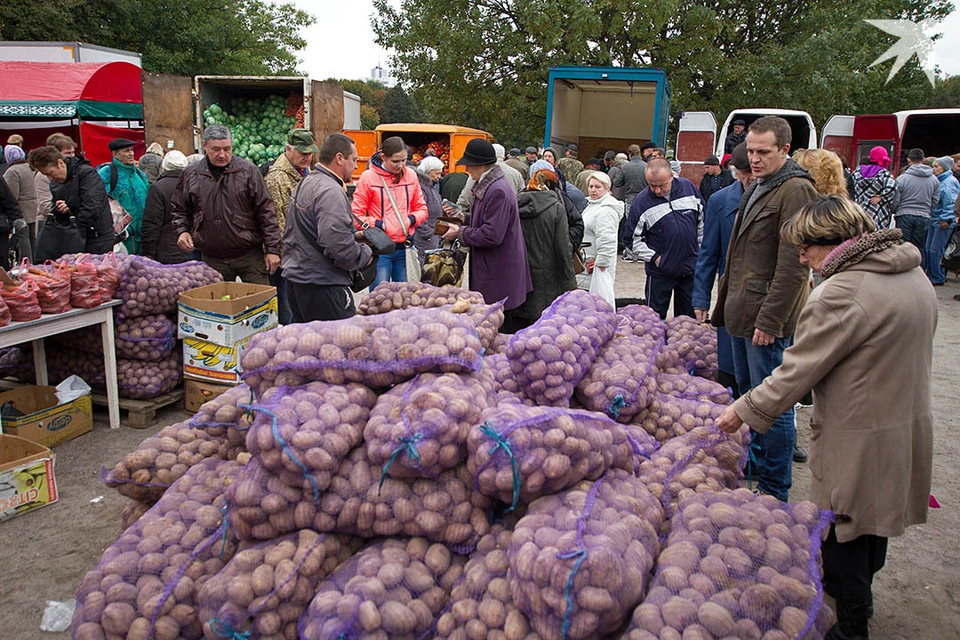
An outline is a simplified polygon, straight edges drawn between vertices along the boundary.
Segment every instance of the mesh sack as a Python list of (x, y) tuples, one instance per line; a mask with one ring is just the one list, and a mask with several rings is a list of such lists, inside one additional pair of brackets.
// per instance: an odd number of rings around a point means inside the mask
[(514, 508), (520, 503), (528, 504), (539, 497), (566, 489), (583, 480), (596, 480), (610, 468), (633, 469), (633, 449), (622, 426), (601, 414), (582, 410), (516, 405), (505, 405), (483, 412), (482, 423), (471, 427), (467, 439), (467, 468), (473, 478), (474, 486), (480, 493), (498, 499)]
[(26, 322), (38, 319), (42, 314), (37, 295), (38, 285), (32, 281), (24, 280), (18, 284), (0, 286), (0, 297), (7, 306), (12, 322)]
[(493, 388), (498, 404), (525, 404), (529, 406), (535, 406), (534, 402), (525, 396), (512, 372), (510, 361), (504, 353), (489, 355), (483, 358), (482, 372), (493, 379)]
[(241, 479), (229, 488), (227, 497), (231, 527), (239, 539), (268, 540), (306, 527), (318, 532), (336, 532), (370, 538), (381, 536), (421, 536), (447, 545), (459, 552), (468, 553), (489, 529), (488, 514), (493, 504), (491, 499), (474, 491), (472, 478), (464, 466), (444, 472), (436, 479), (396, 479), (382, 475), (381, 468), (368, 462), (365, 446), (356, 449), (343, 461), (328, 490), (317, 498), (310, 485), (292, 487), (262, 468), (255, 459), (248, 464)]
[(667, 545), (660, 556), (648, 596), (634, 612), (624, 639), (637, 640), (660, 638), (734, 638), (785, 640), (823, 638), (833, 622), (832, 612), (823, 603), (820, 554), (821, 537), (833, 517), (829, 512), (820, 512), (812, 502), (785, 504), (770, 496), (757, 496), (745, 489), (717, 493), (708, 493), (687, 498), (680, 504)]
[(708, 402), (721, 405), (728, 405), (733, 403), (732, 390), (723, 386), (711, 380), (683, 373), (679, 374), (664, 374), (657, 375), (657, 389), (660, 394), (685, 399), (694, 399), (704, 402)]
[(212, 639), (275, 640), (296, 640), (298, 621), (314, 596), (317, 584), (360, 549), (360, 539), (334, 534), (319, 534), (309, 530), (301, 531), (248, 547), (237, 552), (220, 573), (208, 580), (198, 594), (197, 601), (205, 636)]
[(171, 487), (160, 501), (124, 532), (104, 553), (97, 567), (83, 577), (76, 591), (77, 604), (71, 628), (73, 640), (88, 640), (92, 638), (152, 638), (156, 640), (195, 640), (204, 636), (195, 603), (196, 593), (205, 581), (220, 571), (236, 550), (236, 542), (225, 526), (223, 494), (225, 488), (240, 472), (240, 464), (209, 459), (195, 466)]
[(656, 529), (664, 517), (660, 505), (641, 482), (625, 471), (613, 470), (595, 482), (583, 482), (561, 493), (544, 497), (531, 504), (526, 515), (516, 526), (508, 552), (510, 590), (517, 608), (525, 614), (534, 630), (545, 638), (569, 640), (600, 637), (615, 631), (626, 621), (645, 593), (648, 578), (660, 549)]
[[(33, 359), (32, 347), (14, 346), (0, 349), (0, 378), (12, 378), (20, 381), (33, 383), (35, 380), (35, 369)], [(0, 298), (0, 312), (2, 309), (2, 298)]]
[(485, 355), (494, 355), (504, 353), (507, 345), (512, 336), (508, 334), (498, 333), (497, 334), (491, 343), (487, 348)]
[(462, 574), (465, 558), (452, 553), (444, 546), (419, 537), (404, 540), (389, 539), (372, 542), (355, 556), (339, 567), (317, 587), (317, 592), (300, 621), (299, 632), (301, 640), (357, 640), (369, 638), (389, 638), (397, 640), (415, 640), (427, 634), (447, 602), (452, 587)]
[(658, 441), (662, 443), (702, 426), (712, 426), (723, 412), (726, 406), (691, 398), (684, 398), (657, 393), (649, 406), (631, 419), (632, 423), (639, 426)]
[(598, 296), (581, 290), (574, 290), (558, 297), (533, 325), (515, 334), (508, 344), (506, 354), (517, 382), (526, 396), (540, 406), (568, 406), (576, 386), (587, 372), (603, 345), (614, 336), (617, 325), (617, 318), (610, 305)]
[(487, 305), (481, 293), (448, 285), (439, 287), (419, 282), (383, 282), (361, 300), (358, 306), (358, 315), (375, 315), (414, 307), (443, 309), (459, 314), (465, 314), (474, 321), (483, 347), (488, 348), (493, 343), (504, 320), (503, 303)]
[(163, 428), (156, 434), (142, 441), (135, 451), (124, 456), (111, 471), (101, 470), (101, 480), (108, 486), (117, 489), (119, 493), (136, 500), (155, 502), (161, 498), (166, 490), (193, 466), (205, 460), (235, 460), (242, 449), (230, 446), (225, 437), (213, 435), (207, 431), (191, 428), (188, 422), (180, 422)]
[[(119, 393), (122, 398), (142, 399), (154, 397), (169, 392), (178, 386), (182, 378), (182, 352), (176, 350), (159, 362), (143, 362), (136, 360), (117, 358), (117, 378)], [(51, 383), (59, 382), (74, 374), (79, 375), (94, 389), (101, 392), (107, 388), (103, 365), (103, 356), (67, 348), (58, 344), (58, 349), (47, 349), (47, 362)]]
[(576, 396), (586, 409), (603, 413), (620, 422), (628, 422), (631, 418), (649, 405), (657, 391), (656, 357), (661, 345), (649, 339), (632, 336), (615, 336), (601, 348), (597, 358), (576, 388)]
[[(115, 349), (117, 358), (144, 361), (159, 361), (169, 356), (177, 344), (177, 326), (168, 316), (156, 315), (131, 318), (118, 322), (115, 328)], [(98, 355), (104, 353), (100, 326), (90, 326), (54, 336), (54, 340), (62, 347), (78, 349), (85, 352)]]
[(369, 388), (354, 383), (344, 386), (315, 382), (301, 387), (270, 389), (260, 402), (250, 407), (257, 415), (246, 436), (246, 448), (258, 461), (262, 467), (292, 486), (299, 487), (306, 480), (318, 496), (329, 487), (331, 479), (348, 453), (362, 442), (364, 426), (377, 399)]
[(29, 266), (24, 278), (33, 281), (37, 286), (37, 298), (42, 313), (53, 314), (69, 311), (71, 307), (70, 295), (71, 291), (71, 274), (69, 266), (65, 262), (58, 263), (49, 262), (44, 266)]
[(712, 378), (718, 369), (717, 340), (717, 330), (709, 324), (700, 323), (696, 319), (685, 316), (678, 316), (665, 322), (667, 334), (667, 344), (669, 349), (675, 353), (678, 360), (677, 368), (692, 375), (708, 378)]
[(466, 457), (465, 443), (469, 429), (480, 422), (482, 413), (497, 403), (492, 378), (481, 374), (420, 374), (412, 380), (392, 389), (378, 398), (363, 432), (369, 459), (372, 464), (383, 466), (383, 473), (396, 477), (436, 477), (441, 472), (458, 466)]
[(453, 588), (448, 605), (437, 621), (435, 636), (436, 640), (484, 640), (488, 638), (502, 640), (543, 640), (536, 632), (532, 631), (525, 615), (514, 605), (508, 581), (509, 564), (507, 554), (513, 534), (512, 530), (501, 525), (494, 525), (490, 532), (481, 539), (465, 566), (462, 577)]
[(189, 421), (191, 428), (206, 430), (210, 435), (225, 438), (229, 447), (236, 447), (240, 451), (246, 451), (246, 434), (256, 415), (252, 410), (239, 408), (244, 404), (250, 405), (254, 402), (253, 392), (248, 385), (242, 383), (203, 404)]
[(133, 524), (139, 520), (155, 503), (142, 501), (141, 500), (131, 499), (121, 512), (121, 531), (128, 529)]
[(70, 306), (77, 308), (93, 308), (98, 306), (102, 303), (97, 266), (89, 262), (78, 260), (71, 269)]
[(666, 328), (658, 313), (650, 307), (645, 305), (629, 305), (616, 310), (618, 316), (627, 320), (620, 325), (621, 331), (630, 335), (648, 338), (658, 343), (666, 342)]
[(190, 261), (178, 264), (165, 265), (141, 256), (132, 256), (120, 266), (120, 282), (118, 290), (122, 303), (117, 309), (117, 318), (121, 320), (126, 318), (160, 314), (168, 314), (176, 311), (180, 292), (222, 281), (222, 275), (201, 261)]
[[(243, 379), (259, 393), (272, 386), (296, 386), (314, 381), (341, 384), (356, 382), (375, 388), (383, 388), (406, 381), (423, 372), (470, 372), (480, 370), (482, 348), (473, 322), (467, 317), (436, 309), (413, 308), (374, 316), (356, 316), (350, 319), (290, 325), (254, 335), (242, 353)], [(294, 374), (279, 381), (278, 375), (285, 372)]]

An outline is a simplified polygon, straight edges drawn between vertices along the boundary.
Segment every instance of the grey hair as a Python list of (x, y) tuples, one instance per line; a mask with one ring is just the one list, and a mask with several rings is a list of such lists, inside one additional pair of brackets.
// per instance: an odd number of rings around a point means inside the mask
[(213, 124), (205, 128), (202, 133), (201, 139), (202, 143), (206, 144), (212, 140), (232, 140), (232, 135), (229, 128), (221, 124)]
[(443, 161), (434, 156), (427, 156), (422, 159), (417, 168), (421, 173), (426, 174), (430, 171), (435, 170), (441, 170), (445, 167)]

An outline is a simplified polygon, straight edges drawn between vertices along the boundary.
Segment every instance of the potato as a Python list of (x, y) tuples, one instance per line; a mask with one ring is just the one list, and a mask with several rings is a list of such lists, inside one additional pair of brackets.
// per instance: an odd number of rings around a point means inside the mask
[(731, 391), (716, 382), (684, 373), (678, 374), (659, 373), (657, 377), (657, 389), (661, 394), (678, 398), (691, 399), (722, 405), (729, 405), (733, 401)]
[(651, 403), (657, 389), (656, 353), (661, 346), (648, 338), (618, 335), (605, 344), (584, 377), (576, 387), (576, 397), (587, 409), (604, 413), (616, 420), (625, 423)]
[[(168, 357), (177, 345), (177, 325), (169, 318), (161, 313), (142, 317), (130, 318), (116, 323), (115, 334), (116, 355), (118, 358), (150, 362), (160, 361)], [(57, 335), (53, 339), (59, 347), (78, 350), (102, 357), (103, 350), (100, 327), (92, 326)]]
[(657, 392), (648, 407), (633, 417), (631, 422), (640, 427), (659, 442), (663, 443), (700, 427), (713, 426), (724, 410), (724, 405), (667, 395)]
[(677, 362), (673, 368), (664, 367), (664, 373), (687, 373), (706, 378), (712, 378), (717, 370), (717, 333), (715, 328), (686, 316), (677, 316), (665, 322), (667, 337), (665, 353)]
[[(571, 621), (566, 638), (595, 638), (611, 633), (620, 627), (640, 601), (646, 587), (646, 581), (660, 547), (656, 531), (664, 514), (655, 499), (639, 480), (627, 471), (612, 469), (595, 482), (584, 481), (569, 489), (534, 501), (517, 524), (510, 542), (508, 557), (510, 569), (508, 580), (513, 601), (539, 635), (551, 638), (563, 637), (564, 620)], [(555, 530), (559, 536), (543, 535), (544, 530)], [(574, 604), (568, 611), (568, 597)]]
[(465, 443), (469, 429), (482, 421), (481, 412), (496, 405), (493, 379), (482, 372), (475, 374), (420, 374), (411, 381), (397, 386), (378, 398), (363, 431), (363, 437), (371, 463), (385, 466), (392, 477), (433, 477), (460, 464), (466, 456)]
[[(449, 592), (441, 585), (452, 584), (461, 576), (466, 557), (454, 555), (441, 572), (436, 572), (421, 560), (438, 551), (431, 551), (436, 546), (421, 538), (405, 539), (388, 539), (372, 542), (330, 574), (328, 578), (317, 586), (315, 596), (300, 620), (300, 638), (307, 640), (344, 636), (396, 638), (418, 638), (429, 630), (447, 602)], [(389, 583), (399, 580), (392, 589), (380, 588), (384, 584), (373, 575), (389, 576)]]
[(618, 333), (645, 338), (655, 343), (666, 343), (666, 328), (658, 313), (648, 306), (644, 305), (628, 305), (617, 310), (618, 322)]
[(478, 490), (485, 495), (498, 498), (513, 507), (520, 503), (529, 503), (543, 495), (556, 493), (586, 479), (597, 479), (611, 467), (634, 470), (633, 448), (622, 426), (602, 414), (580, 410), (553, 408), (533, 408), (522, 405), (503, 405), (483, 412), (477, 424), (470, 429), (467, 438), (467, 468), (475, 479)]
[(617, 325), (617, 318), (611, 307), (599, 297), (581, 290), (575, 290), (558, 297), (533, 325), (517, 333), (508, 343), (505, 352), (516, 380), (525, 397), (542, 406), (568, 407), (576, 385), (581, 382), (601, 349), (614, 335)]
[[(118, 358), (117, 363), (117, 378), (120, 397), (138, 399), (149, 398), (169, 392), (179, 384), (182, 378), (182, 354), (180, 350), (175, 350), (158, 362), (143, 362), (136, 360)], [(61, 381), (74, 374), (81, 375), (95, 390), (102, 391), (106, 388), (102, 357), (61, 347), (47, 350), (47, 362), (51, 381)]]
[[(168, 314), (176, 311), (179, 294), (184, 291), (222, 281), (222, 276), (203, 262), (193, 261), (172, 265), (164, 265), (142, 256), (128, 256), (117, 260), (119, 264), (119, 287), (117, 291), (122, 302), (116, 313), (118, 320), (160, 314)], [(90, 262), (99, 263), (95, 258)]]

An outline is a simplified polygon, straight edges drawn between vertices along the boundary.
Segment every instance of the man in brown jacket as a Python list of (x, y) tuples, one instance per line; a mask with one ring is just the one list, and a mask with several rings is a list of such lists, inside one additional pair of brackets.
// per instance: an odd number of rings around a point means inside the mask
[[(779, 232), (783, 224), (797, 213), (801, 206), (817, 197), (812, 177), (787, 156), (790, 148), (791, 132), (788, 122), (776, 116), (766, 116), (755, 121), (750, 127), (746, 143), (754, 182), (742, 197), (726, 260), (727, 268), (721, 281), (713, 321), (714, 326), (725, 326), (731, 337), (735, 375), (741, 394), (758, 385), (781, 364), (783, 353), (791, 344), (799, 315), (807, 299), (809, 269), (799, 263), (798, 247), (782, 239)], [(791, 407), (778, 418), (767, 433), (754, 433), (756, 463), (750, 463), (760, 491), (786, 501), (792, 482), (792, 460), (796, 439), (795, 414)]]
[(172, 199), (172, 223), (178, 235), (178, 247), (188, 252), (198, 248), (204, 261), (219, 272), (227, 282), (239, 277), (244, 282), (269, 285), (269, 275), (275, 272), (280, 263), (281, 237), (274, 208), (262, 175), (252, 162), (232, 155), (232, 136), (228, 128), (222, 125), (211, 125), (204, 130), (201, 140), (206, 158), (184, 169)]

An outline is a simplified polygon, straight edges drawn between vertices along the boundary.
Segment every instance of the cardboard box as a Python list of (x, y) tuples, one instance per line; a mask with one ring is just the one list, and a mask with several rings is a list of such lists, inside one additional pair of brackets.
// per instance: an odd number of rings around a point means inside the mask
[(191, 413), (196, 413), (203, 404), (215, 398), (236, 386), (231, 384), (219, 384), (191, 378), (185, 378), (185, 410)]
[(178, 337), (185, 339), (196, 339), (222, 346), (234, 348), (241, 342), (255, 334), (278, 326), (278, 305), (275, 287), (237, 282), (222, 282), (185, 291), (179, 295), (178, 311)]
[(54, 471), (54, 455), (48, 448), (25, 439), (6, 434), (0, 434), (0, 521), (6, 520), (49, 504), (55, 503), (58, 499), (58, 492)]
[(225, 346), (201, 340), (188, 338), (183, 340), (183, 358), (184, 376), (195, 379), (222, 384), (239, 384), (242, 380), (240, 375), (242, 371), (240, 362), (243, 349), (249, 341), (251, 336), (234, 346)]
[(14, 406), (26, 415), (16, 418), (4, 418), (2, 427), (5, 433), (35, 442), (45, 447), (51, 448), (91, 431), (93, 427), (91, 396), (88, 394), (63, 405), (58, 405), (55, 386), (35, 386), (31, 385), (17, 388), (0, 394), (0, 405), (12, 400)]

